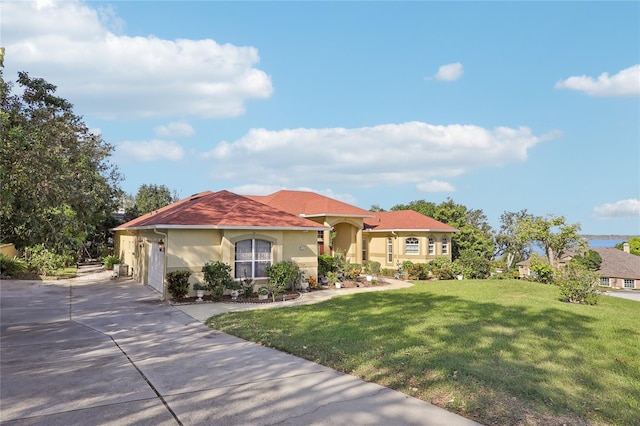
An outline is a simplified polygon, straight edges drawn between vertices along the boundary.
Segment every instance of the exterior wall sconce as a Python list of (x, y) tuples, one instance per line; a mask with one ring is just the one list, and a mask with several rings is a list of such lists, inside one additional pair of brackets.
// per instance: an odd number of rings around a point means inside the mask
[(139, 238), (138, 241), (139, 248), (142, 249), (144, 246), (143, 239), (141, 238)]
[(161, 240), (158, 243), (158, 247), (160, 252), (163, 252), (165, 247), (165, 243), (164, 243), (163, 239), (159, 239)]

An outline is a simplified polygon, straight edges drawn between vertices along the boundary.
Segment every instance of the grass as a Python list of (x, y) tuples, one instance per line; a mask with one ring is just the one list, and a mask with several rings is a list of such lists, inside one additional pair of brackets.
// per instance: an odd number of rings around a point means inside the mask
[(410, 289), (342, 296), (319, 304), (287, 308), (236, 312), (210, 318), (207, 323), (211, 327), (330, 367), (408, 394), (486, 424), (595, 424), (640, 425), (640, 306), (638, 302), (603, 296), (595, 306), (573, 305), (560, 302), (557, 287), (514, 280), (420, 282)]

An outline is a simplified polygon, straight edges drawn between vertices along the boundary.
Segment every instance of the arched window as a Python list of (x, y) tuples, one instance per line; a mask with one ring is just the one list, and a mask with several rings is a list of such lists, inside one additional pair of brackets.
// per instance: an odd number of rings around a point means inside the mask
[(410, 237), (405, 239), (405, 254), (418, 254), (420, 253), (419, 246), (419, 242), (418, 238), (412, 237)]
[(428, 254), (431, 255), (435, 255), (435, 243), (434, 239), (430, 237), (428, 240)]
[(257, 239), (247, 239), (235, 243), (235, 278), (241, 279), (246, 278), (263, 278), (267, 277), (266, 268), (271, 265), (272, 261), (271, 248), (272, 250), (272, 243), (268, 241)]
[(447, 238), (442, 238), (442, 254), (448, 254), (448, 242)]

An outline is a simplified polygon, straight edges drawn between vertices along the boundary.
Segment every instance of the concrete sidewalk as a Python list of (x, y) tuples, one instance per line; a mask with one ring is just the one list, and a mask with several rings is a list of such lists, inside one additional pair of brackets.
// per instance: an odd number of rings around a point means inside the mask
[(88, 279), (59, 282), (0, 281), (0, 420), (3, 425), (63, 425), (108, 424), (177, 425), (472, 425), (476, 423), (414, 398), (278, 351), (260, 346), (208, 328), (181, 310), (161, 302), (154, 291), (133, 281), (109, 280), (95, 280)]

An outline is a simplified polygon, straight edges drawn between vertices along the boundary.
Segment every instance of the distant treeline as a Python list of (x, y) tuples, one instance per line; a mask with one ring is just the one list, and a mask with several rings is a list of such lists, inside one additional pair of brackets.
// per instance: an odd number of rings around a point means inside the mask
[(627, 241), (635, 235), (588, 235), (584, 234), (586, 235), (581, 235), (582, 238), (589, 240), (620, 240)]

